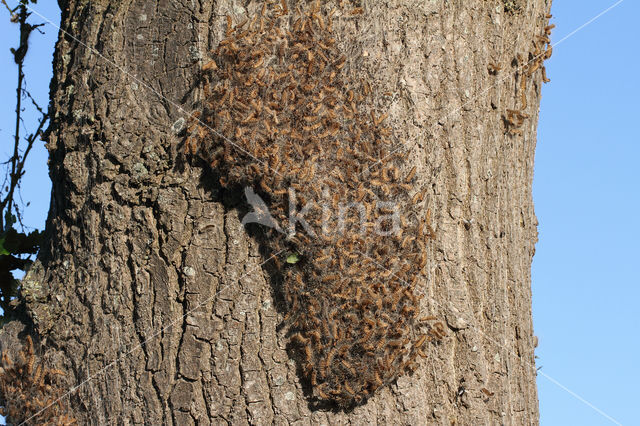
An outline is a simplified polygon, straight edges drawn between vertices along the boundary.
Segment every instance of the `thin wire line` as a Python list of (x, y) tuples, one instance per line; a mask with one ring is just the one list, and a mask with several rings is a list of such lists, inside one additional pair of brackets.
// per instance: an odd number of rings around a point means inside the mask
[(616, 424), (622, 426), (622, 424), (583, 398), (579, 395), (569, 389), (553, 378), (541, 371), (538, 371), (538, 373), (562, 389), (567, 392), (580, 401), (587, 405), (594, 410), (604, 417), (611, 421), (611, 422)]
[(576, 33), (592, 23), (599, 18), (617, 6), (625, 0), (620, 0), (592, 18), (588, 21), (571, 32), (565, 36), (553, 45), (554, 47), (560, 44), (564, 41), (572, 36)]

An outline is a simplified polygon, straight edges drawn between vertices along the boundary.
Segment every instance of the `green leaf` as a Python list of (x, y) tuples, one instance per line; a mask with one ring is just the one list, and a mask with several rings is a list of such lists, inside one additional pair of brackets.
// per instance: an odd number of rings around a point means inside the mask
[(295, 254), (291, 254), (286, 258), (286, 262), (290, 264), (295, 264), (300, 261), (300, 258), (298, 254), (294, 253)]
[(0, 256), (4, 255), (11, 254), (4, 246), (4, 241), (7, 237), (6, 236), (2, 236), (1, 238), (0, 236)]

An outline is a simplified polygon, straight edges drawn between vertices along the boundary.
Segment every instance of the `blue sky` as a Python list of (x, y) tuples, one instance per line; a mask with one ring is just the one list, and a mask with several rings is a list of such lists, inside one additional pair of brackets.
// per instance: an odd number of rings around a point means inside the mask
[[(552, 8), (556, 28), (551, 36), (554, 43), (568, 37), (554, 47), (554, 54), (546, 64), (551, 81), (543, 89), (534, 180), (534, 199), (539, 223), (539, 239), (532, 269), (534, 328), (540, 342), (536, 352), (541, 370), (538, 379), (542, 425), (615, 425), (607, 416), (623, 424), (637, 424), (637, 385), (640, 380), (639, 351), (640, 279), (637, 272), (640, 236), (640, 137), (636, 128), (640, 87), (637, 76), (640, 65), (640, 3), (626, 0), (575, 33), (571, 33), (614, 4), (614, 0), (592, 0), (573, 2), (556, 0)], [(6, 22), (6, 12), (2, 9), (0, 16), (0, 77), (4, 83), (0, 88), (0, 153), (5, 159), (13, 129), (16, 71), (8, 48), (15, 45), (15, 28)], [(44, 147), (40, 143), (31, 154), (23, 184), (23, 199), (32, 203), (25, 211), (25, 224), (42, 230), (49, 206), (50, 184)], [(46, 104), (51, 68), (50, 64), (57, 30), (47, 24), (46, 36), (34, 35), (26, 63), (29, 90), (42, 104)], [(34, 9), (57, 24), (60, 16), (54, 1), (38, 3)], [(27, 115), (27, 123), (31, 129), (32, 117)]]
[[(543, 88), (534, 179), (534, 201), (539, 223), (539, 239), (533, 264), (533, 314), (535, 331), (539, 338), (538, 361), (541, 371), (583, 398), (600, 410), (623, 424), (640, 424), (637, 408), (637, 384), (640, 377), (639, 309), (640, 291), (638, 274), (640, 201), (640, 138), (636, 127), (640, 89), (638, 82), (640, 27), (640, 4), (626, 0), (554, 48), (554, 54), (547, 64), (548, 74), (552, 81)], [(604, 425), (613, 423), (543, 376), (538, 378), (542, 424)], [(552, 10), (557, 27), (552, 38), (557, 41), (611, 5), (615, 1), (593, 1), (577, 2), (555, 1)]]

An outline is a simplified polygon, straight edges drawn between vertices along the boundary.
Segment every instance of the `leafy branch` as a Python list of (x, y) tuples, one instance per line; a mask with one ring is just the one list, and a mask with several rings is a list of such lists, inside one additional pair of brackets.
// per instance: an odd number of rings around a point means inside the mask
[[(27, 7), (30, 2), (36, 4), (36, 0), (20, 0), (19, 4), (14, 8), (9, 7), (5, 0), (0, 0), (9, 13), (11, 22), (19, 25), (19, 43), (17, 47), (10, 49), (17, 67), (17, 76), (15, 120), (15, 130), (12, 141), (13, 147), (12, 153), (8, 160), (2, 163), (6, 169), (5, 183), (0, 190), (0, 306), (4, 311), (5, 317), (10, 309), (10, 301), (16, 294), (20, 282), (13, 276), (13, 271), (18, 270), (26, 271), (31, 263), (31, 256), (37, 253), (41, 240), (41, 232), (37, 231), (26, 233), (21, 221), (21, 207), (16, 200), (16, 195), (19, 194), (21, 180), (24, 175), (26, 160), (49, 118), (48, 112), (44, 111), (26, 89), (24, 69), (24, 60), (29, 48), (29, 39), (34, 30), (43, 33), (39, 28), (45, 24), (32, 24), (28, 21), (30, 14)], [(28, 98), (40, 115), (35, 131), (22, 138), (20, 131), (25, 109), (22, 103)], [(15, 227), (16, 222), (20, 223), (20, 232)]]

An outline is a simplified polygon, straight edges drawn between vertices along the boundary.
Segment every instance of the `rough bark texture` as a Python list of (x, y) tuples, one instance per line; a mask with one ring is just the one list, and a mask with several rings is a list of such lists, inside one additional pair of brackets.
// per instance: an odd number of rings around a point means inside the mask
[[(550, 5), (544, 0), (530, 0), (518, 9), (501, 1), (389, 1), (346, 4), (334, 24), (335, 35), (347, 55), (364, 55), (365, 65), (357, 71), (375, 83), (375, 91), (393, 93), (389, 121), (400, 140), (411, 150), (410, 162), (418, 168), (438, 238), (429, 246), (428, 278), (422, 285), (424, 310), (445, 320), (450, 332), (440, 345), (431, 345), (414, 376), (404, 376), (353, 412), (311, 410), (279, 324), (283, 315), (261, 264), (264, 259), (255, 240), (246, 234), (234, 205), (239, 196), (221, 190), (206, 168), (180, 160), (177, 132), (198, 96), (197, 71), (225, 31), (225, 14), (238, 19), (261, 6), (255, 1), (130, 2), (62, 0), (62, 31), (56, 50), (52, 88), (53, 123), (48, 143), (53, 191), (46, 246), (24, 282), (21, 299), (43, 357), (67, 373), (68, 384), (80, 386), (69, 398), (80, 424), (345, 424), (538, 424), (529, 268), (537, 235), (531, 192), (541, 76), (537, 72), (527, 86), (528, 118), (520, 135), (507, 135), (503, 118), (506, 110), (520, 108), (520, 85), (513, 62), (518, 54), (526, 58), (533, 40), (542, 33)], [(364, 7), (360, 19), (346, 18), (353, 7)], [(490, 62), (503, 66), (497, 77), (486, 70)]]

